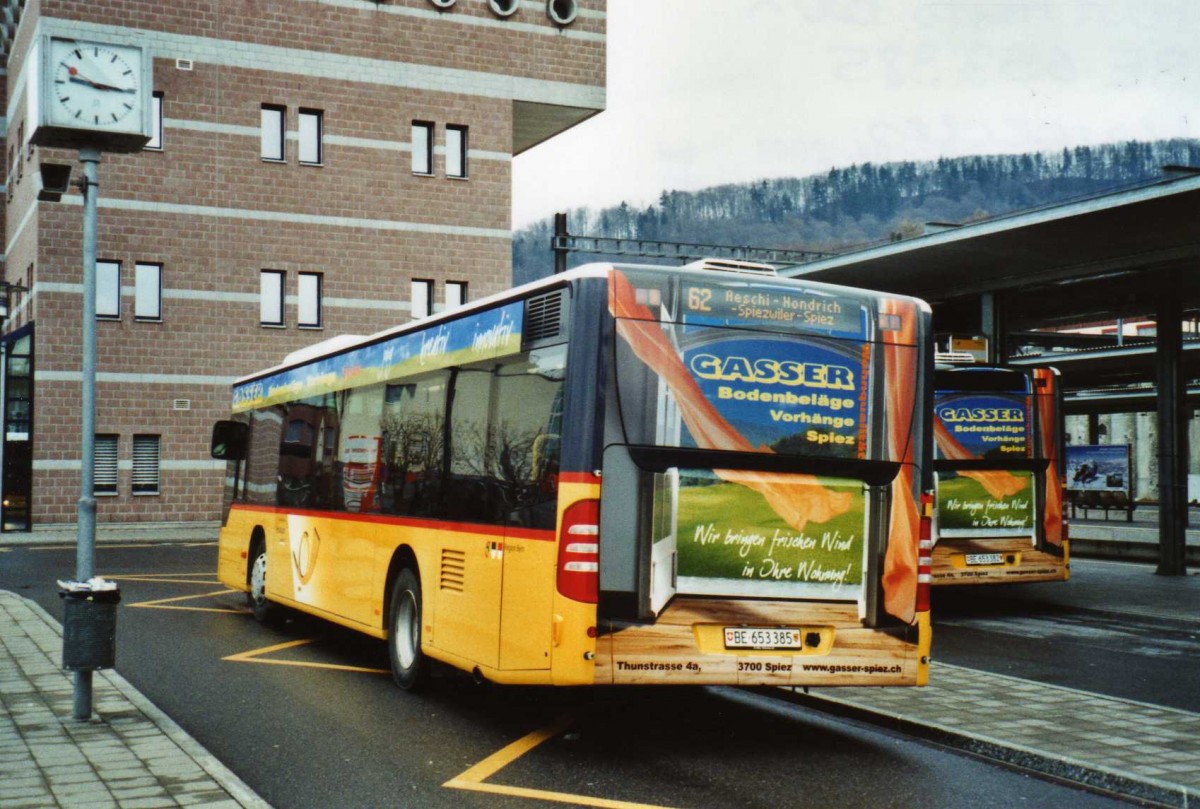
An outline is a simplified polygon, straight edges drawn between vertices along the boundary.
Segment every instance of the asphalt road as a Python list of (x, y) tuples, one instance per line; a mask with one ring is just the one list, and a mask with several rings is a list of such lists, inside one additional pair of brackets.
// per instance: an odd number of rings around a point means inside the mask
[[(424, 807), (525, 807), (560, 803), (610, 806), (737, 807), (904, 807), (1117, 806), (1119, 801), (1036, 778), (904, 736), (735, 689), (596, 689), (562, 690), (476, 686), (463, 675), (441, 675), (424, 695), (405, 694), (391, 685), (383, 644), (311, 619), (296, 618), (278, 627), (258, 626), (245, 610), (241, 595), (228, 593), (215, 581), (215, 545), (111, 546), (97, 549), (97, 570), (122, 584), (117, 647), (117, 670), (275, 807), (419, 806)], [(0, 547), (0, 587), (33, 598), (62, 620), (55, 579), (72, 575), (74, 548)], [(970, 646), (972, 632), (990, 649), (977, 663), (1004, 665), (1003, 648), (1018, 648), (1005, 633), (970, 629), (973, 610), (946, 608), (946, 660), (953, 645)], [(1072, 669), (1087, 668), (1088, 660), (1071, 658)], [(1076, 655), (1104, 653), (1081, 645)]]
[(986, 587), (953, 587), (936, 589), (933, 595), (934, 657), (944, 662), (1080, 690), (1200, 713), (1200, 603), (1197, 588), (1178, 586), (1193, 583), (1155, 576), (1153, 565), (1073, 559), (1070, 582)]

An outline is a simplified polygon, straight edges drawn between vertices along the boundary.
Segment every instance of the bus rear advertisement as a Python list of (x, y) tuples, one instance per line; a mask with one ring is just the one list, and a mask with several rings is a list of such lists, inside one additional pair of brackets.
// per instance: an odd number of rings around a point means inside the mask
[(1054, 369), (1021, 369), (975, 366), (938, 365), (935, 375), (934, 424), (937, 488), (933, 574), (935, 585), (1067, 580), (1069, 573), (1069, 548), (1063, 511), (1063, 474), (1061, 390)]
[(928, 679), (928, 568), (922, 566), (931, 527), (932, 431), (926, 402), (933, 388), (928, 306), (914, 299), (780, 278), (757, 271), (593, 265), (371, 337), (332, 340), (234, 384), (233, 417), (214, 428), (214, 456), (228, 459), (227, 514), (221, 534), (219, 576), (226, 585), (245, 591), (257, 617), (268, 620), (281, 607), (301, 610), (386, 640), (397, 684), (414, 689), (425, 680), (430, 658), (499, 683), (560, 684), (919, 685)]

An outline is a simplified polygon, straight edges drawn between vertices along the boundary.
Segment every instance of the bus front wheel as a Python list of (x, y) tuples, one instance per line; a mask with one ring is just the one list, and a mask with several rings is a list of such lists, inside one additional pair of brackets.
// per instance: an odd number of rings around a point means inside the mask
[(388, 632), (389, 657), (394, 680), (404, 690), (415, 691), (422, 687), (427, 679), (428, 664), (421, 650), (421, 620), (422, 604), (420, 584), (416, 575), (411, 569), (405, 568), (400, 571), (393, 585)]
[(267, 558), (265, 547), (259, 545), (254, 554), (249, 573), (249, 590), (247, 594), (247, 600), (256, 620), (262, 623), (268, 623), (275, 617), (276, 607), (266, 597), (266, 574)]

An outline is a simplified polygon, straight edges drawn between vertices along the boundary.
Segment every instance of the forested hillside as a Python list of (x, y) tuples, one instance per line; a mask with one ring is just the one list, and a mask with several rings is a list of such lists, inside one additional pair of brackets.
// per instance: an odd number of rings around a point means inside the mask
[[(923, 222), (965, 222), (1114, 189), (1158, 178), (1164, 165), (1200, 166), (1200, 141), (1178, 139), (1063, 148), (1062, 152), (962, 157), (931, 162), (865, 163), (802, 178), (765, 179), (742, 184), (724, 185), (691, 192), (664, 191), (657, 202), (642, 209), (625, 204), (600, 210), (581, 208), (567, 212), (571, 234), (712, 244), (837, 251), (861, 244), (921, 235)], [(549, 248), (554, 222), (550, 218), (514, 233), (514, 284), (551, 274), (553, 262)], [(593, 255), (571, 255), (570, 266), (604, 258)]]

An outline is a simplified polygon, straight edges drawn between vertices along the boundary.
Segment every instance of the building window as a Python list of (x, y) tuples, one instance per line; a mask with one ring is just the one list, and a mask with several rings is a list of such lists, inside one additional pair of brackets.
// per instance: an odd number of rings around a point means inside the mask
[(321, 164), (323, 160), (322, 142), (323, 122), (323, 114), (320, 110), (301, 109), (298, 116), (299, 128), (299, 162), (306, 164)]
[(97, 318), (108, 319), (119, 319), (121, 315), (120, 304), (121, 295), (120, 280), (120, 262), (114, 261), (101, 260), (96, 262), (96, 312)]
[(459, 125), (447, 125), (446, 130), (446, 175), (450, 177), (465, 178), (467, 174), (467, 157), (468, 127)]
[(321, 304), (322, 282), (322, 277), (321, 273), (301, 272), (299, 276), (298, 317), (298, 325), (302, 327), (320, 327), (322, 310)]
[(261, 156), (263, 160), (281, 161), (285, 159), (284, 145), (285, 141), (285, 126), (286, 108), (281, 106), (263, 104), (261, 110)]
[(285, 272), (276, 270), (263, 270), (260, 275), (260, 323), (264, 326), (283, 326), (284, 285)]
[(135, 320), (161, 321), (161, 291), (162, 265), (154, 263), (136, 263), (135, 268)]
[(411, 315), (415, 318), (423, 318), (431, 315), (431, 307), (433, 284), (431, 280), (414, 279), (411, 283)]
[(118, 482), (118, 454), (119, 436), (115, 434), (96, 434), (93, 464), (93, 495), (116, 495)]
[(151, 136), (144, 148), (152, 150), (163, 150), (163, 102), (164, 96), (163, 92), (154, 92), (151, 101)]
[(411, 143), (412, 155), (412, 170), (413, 174), (428, 175), (432, 174), (432, 149), (434, 124), (428, 122), (414, 121), (412, 125)]
[(467, 282), (455, 282), (446, 282), (445, 289), (445, 301), (447, 310), (460, 307), (466, 303), (467, 299)]
[(159, 478), (160, 462), (160, 435), (133, 435), (133, 446), (132, 493), (136, 495), (155, 494), (160, 494)]

